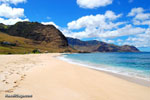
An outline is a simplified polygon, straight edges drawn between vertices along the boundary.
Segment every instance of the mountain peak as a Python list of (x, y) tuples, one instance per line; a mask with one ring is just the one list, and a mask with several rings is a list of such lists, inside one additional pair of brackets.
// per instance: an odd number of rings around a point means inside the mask
[(52, 44), (57, 44), (56, 47), (58, 44), (58, 47), (66, 47), (68, 46), (67, 39), (65, 37), (55, 26), (51, 25), (44, 25), (40, 23), (36, 22), (19, 22), (14, 25), (9, 26), (8, 29), (2, 30), (4, 32), (8, 34), (13, 36), (17, 36), (26, 38), (31, 39), (37, 41), (44, 42)]

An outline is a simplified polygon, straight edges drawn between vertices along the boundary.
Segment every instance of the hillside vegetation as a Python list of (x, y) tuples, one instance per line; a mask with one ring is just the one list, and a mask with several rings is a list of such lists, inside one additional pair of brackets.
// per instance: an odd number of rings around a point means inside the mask
[(31, 53), (36, 50), (43, 53), (44, 52), (77, 52), (77, 51), (71, 48), (68, 44), (67, 40), (63, 34), (57, 29), (54, 26), (50, 25), (43, 25), (39, 23), (31, 22), (20, 22), (18, 23), (14, 24), (16, 25), (9, 26), (1, 24), (0, 25), (0, 53), (3, 54), (16, 54)]

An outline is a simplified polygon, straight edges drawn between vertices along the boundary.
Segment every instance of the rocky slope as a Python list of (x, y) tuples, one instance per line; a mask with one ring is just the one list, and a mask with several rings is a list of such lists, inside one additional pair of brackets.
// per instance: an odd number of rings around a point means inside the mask
[(14, 25), (10, 26), (6, 29), (4, 30), (0, 30), (8, 34), (13, 36), (17, 36), (26, 38), (34, 40), (40, 42), (47, 42), (45, 43), (60, 47), (67, 47), (68, 45), (67, 40), (63, 34), (57, 29), (52, 25), (45, 25), (35, 22), (19, 22)]
[(81, 40), (68, 37), (67, 39), (70, 46), (74, 48), (83, 52), (140, 52), (136, 47), (127, 45), (122, 46), (118, 46), (113, 44), (109, 44), (104, 42), (94, 40), (88, 41), (81, 41)]
[[(74, 52), (77, 50), (74, 50), (69, 46), (66, 38), (57, 28), (52, 25), (45, 25), (35, 22), (19, 22), (14, 25), (9, 26), (2, 24), (0, 24), (0, 46), (2, 51), (2, 47), (6, 49), (11, 48), (23, 47), (24, 48), (29, 52), (31, 52), (32, 51), (28, 49), (30, 49), (34, 50), (35, 49), (40, 49), (43, 53), (44, 51), (51, 52)], [(9, 44), (17, 44), (16, 46), (8, 45)], [(9, 52), (13, 53), (15, 53), (10, 51), (12, 50), (8, 50)], [(25, 52), (25, 50), (22, 51)], [(3, 51), (5, 51), (4, 49)], [(21, 42), (18, 42), (19, 41)]]

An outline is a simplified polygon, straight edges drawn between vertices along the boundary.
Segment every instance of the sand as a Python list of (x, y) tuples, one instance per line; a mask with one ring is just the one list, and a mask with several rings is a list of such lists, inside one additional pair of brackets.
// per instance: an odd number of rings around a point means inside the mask
[(61, 54), (30, 54), (28, 55), (0, 55), (0, 100), (20, 100), (20, 98), (6, 98), (5, 95), (15, 95), (13, 94), (22, 95), (32, 95), (32, 98), (22, 98), (22, 100), (150, 100), (150, 87), (148, 87), (131, 82), (114, 76), (106, 73), (94, 70), (77, 65), (68, 63), (64, 61), (58, 59), (55, 57)]

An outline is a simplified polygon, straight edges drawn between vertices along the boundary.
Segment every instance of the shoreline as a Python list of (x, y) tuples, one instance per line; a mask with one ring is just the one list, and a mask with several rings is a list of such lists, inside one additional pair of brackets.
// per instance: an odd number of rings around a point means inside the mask
[[(93, 67), (95, 66), (83, 64), (79, 62), (80, 63), (70, 60), (72, 59), (68, 59), (64, 57), (63, 58), (63, 54), (55, 57), (57, 58), (68, 63), (73, 64), (74, 64), (87, 68), (98, 71), (103, 72), (110, 75), (114, 76), (127, 81), (135, 83), (141, 85), (148, 87), (150, 87), (150, 81), (147, 80), (134, 77), (125, 75), (122, 74), (109, 71), (103, 70), (99, 68)], [(102, 65), (102, 64), (99, 66), (105, 66), (107, 65)]]
[[(5, 95), (11, 95), (15, 94), (22, 95), (31, 95), (34, 97), (28, 99), (35, 100), (89, 100), (149, 100), (150, 98), (150, 87), (146, 87), (141, 85), (130, 82), (125, 80), (103, 72), (83, 67), (79, 65), (69, 63), (56, 58), (58, 56), (62, 54), (58, 53), (55, 53), (57, 54), (52, 53), (54, 54), (40, 54), (20, 55), (0, 56), (0, 67), (2, 67), (8, 71), (9, 73), (5, 73), (7, 77), (8, 84), (5, 84), (5, 88), (10, 85), (13, 85), (14, 81), (16, 81), (16, 76), (9, 77), (12, 76), (9, 74), (12, 72), (12, 75), (16, 75), (17, 72), (21, 73), (22, 72), (24, 76), (22, 78), (22, 74), (19, 74), (20, 78), (18, 78), (16, 83), (10, 89), (6, 91), (0, 92), (0, 98), (3, 100), (9, 100), (7, 99), (15, 100), (19, 100), (16, 98), (5, 98)], [(1, 86), (3, 82), (1, 80), (0, 83), (0, 88)], [(26, 100), (26, 98), (22, 98), (22, 100)], [(3, 73), (0, 73), (0, 77)]]

